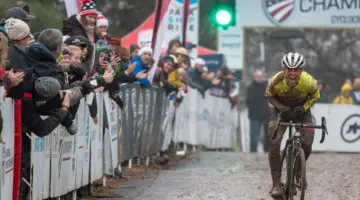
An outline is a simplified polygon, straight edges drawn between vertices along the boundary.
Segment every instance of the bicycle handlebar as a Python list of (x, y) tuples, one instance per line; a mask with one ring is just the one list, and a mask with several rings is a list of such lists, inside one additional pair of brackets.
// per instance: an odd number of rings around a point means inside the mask
[(274, 140), (277, 136), (277, 134), (279, 126), (288, 126), (298, 128), (307, 128), (322, 129), (322, 136), (320, 142), (321, 143), (323, 143), (325, 139), (325, 134), (328, 135), (325, 117), (322, 117), (321, 120), (321, 125), (312, 125), (301, 123), (283, 122), (279, 122), (281, 121), (283, 112), (279, 112), (277, 115), (277, 117), (275, 125), (275, 129), (274, 134), (272, 139)]

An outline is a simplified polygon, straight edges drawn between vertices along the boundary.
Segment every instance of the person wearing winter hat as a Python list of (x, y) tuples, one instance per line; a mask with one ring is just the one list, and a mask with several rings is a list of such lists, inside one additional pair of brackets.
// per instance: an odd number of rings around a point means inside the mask
[(18, 70), (22, 70), (29, 69), (31, 66), (28, 61), (26, 54), (26, 48), (30, 39), (30, 29), (28, 25), (26, 23), (19, 19), (10, 18), (6, 20), (6, 23), (8, 35), (12, 43), (10, 46), (8, 54), (8, 58), (9, 64), (8, 69), (13, 68), (17, 69)]
[(28, 14), (23, 8), (19, 7), (10, 7), (4, 14), (4, 18), (7, 19), (12, 18), (19, 19), (23, 21), (28, 24), (31, 20), (35, 19), (35, 16), (31, 15)]
[(79, 13), (71, 16), (71, 17), (63, 22), (63, 35), (67, 35), (71, 37), (80, 36), (87, 38), (89, 42), (88, 48), (86, 48), (88, 55), (85, 62), (83, 62), (81, 67), (88, 73), (90, 74), (94, 65), (95, 57), (95, 37), (96, 21), (98, 13), (96, 8), (96, 4), (90, 0), (83, 0), (83, 4)]
[(22, 45), (27, 46), (28, 42), (30, 33), (30, 29), (28, 25), (24, 22), (22, 20), (11, 18), (10, 18), (6, 20), (6, 24), (8, 35), (11, 41), (15, 42)]
[(195, 59), (194, 61), (195, 67), (194, 67), (198, 72), (202, 73), (206, 64), (204, 59), (199, 57), (200, 58)]
[[(146, 72), (146, 73), (150, 70), (151, 66), (150, 65), (152, 57), (153, 51), (151, 48), (152, 47), (144, 46), (146, 47), (142, 47), (138, 53), (138, 55), (133, 58), (132, 58), (131, 62), (136, 65), (134, 70), (133, 73), (136, 76), (138, 73), (142, 72)], [(151, 87), (151, 85), (150, 81), (146, 78), (141, 78), (143, 79), (138, 79), (138, 81), (143, 87), (147, 88)]]
[(91, 0), (83, 0), (83, 5), (82, 5), (80, 13), (76, 15), (71, 16), (71, 17), (63, 22), (63, 34), (72, 37), (81, 35), (87, 38), (93, 43), (95, 42), (94, 31), (95, 33), (96, 24), (97, 20), (98, 12), (96, 8), (96, 4)]
[[(19, 5), (17, 5), (17, 6), (9, 8), (5, 13), (4, 16), (5, 19), (13, 18), (15, 19), (19, 19), (26, 23), (29, 27), (30, 25), (30, 21), (31, 21), (36, 18), (35, 17), (35, 16), (28, 14), (30, 13), (30, 9), (28, 5), (24, 5), (19, 7)], [(31, 33), (29, 36), (28, 45), (29, 45), (35, 42), (35, 38)]]
[(97, 17), (96, 28), (96, 42), (100, 39), (104, 40), (105, 44), (108, 45), (111, 38), (110, 37), (108, 34), (109, 21), (108, 20), (104, 15), (100, 14), (99, 13)]
[(121, 46), (122, 45), (121, 40), (121, 38), (119, 37), (111, 37), (109, 43), (109, 45), (114, 46)]

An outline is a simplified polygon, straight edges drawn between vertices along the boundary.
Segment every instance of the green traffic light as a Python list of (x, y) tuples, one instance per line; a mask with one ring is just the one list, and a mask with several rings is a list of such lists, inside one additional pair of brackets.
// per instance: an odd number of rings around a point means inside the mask
[(229, 25), (231, 21), (232, 17), (230, 12), (226, 10), (220, 10), (216, 12), (216, 16), (215, 16), (217, 24), (222, 25)]

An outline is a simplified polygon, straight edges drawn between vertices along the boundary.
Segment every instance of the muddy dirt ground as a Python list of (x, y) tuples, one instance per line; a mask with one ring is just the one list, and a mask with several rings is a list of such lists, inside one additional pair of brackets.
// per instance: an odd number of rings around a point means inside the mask
[[(201, 152), (190, 155), (186, 158), (171, 163), (165, 169), (152, 167), (148, 168), (142, 167), (136, 167), (131, 170), (125, 170), (123, 175), (129, 179), (115, 183), (111, 190), (114, 196), (111, 198), (103, 198), (101, 199), (142, 200), (268, 200), (273, 199), (268, 195), (271, 185), (271, 179), (267, 159), (267, 154), (261, 153), (241, 153), (219, 152)], [(312, 154), (307, 163), (307, 169), (308, 189), (306, 195), (306, 199), (311, 200), (360, 200), (360, 154), (328, 154)]]

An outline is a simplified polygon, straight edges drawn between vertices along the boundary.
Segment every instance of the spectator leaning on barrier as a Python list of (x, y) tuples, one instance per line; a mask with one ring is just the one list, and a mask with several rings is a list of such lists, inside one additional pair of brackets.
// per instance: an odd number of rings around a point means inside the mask
[(193, 71), (192, 77), (194, 81), (200, 81), (202, 80), (202, 76), (201, 78), (203, 71), (204, 73), (204, 68), (206, 64), (204, 59), (203, 59), (199, 57), (200, 58), (195, 59), (194, 62), (194, 66), (195, 64)]
[(137, 44), (132, 44), (130, 45), (130, 49), (131, 59), (132, 59), (136, 57), (140, 50), (140, 46)]
[(98, 14), (97, 18), (96, 27), (96, 31), (95, 42), (96, 42), (101, 39), (104, 40), (105, 44), (108, 45), (111, 38), (110, 37), (108, 34), (108, 30), (109, 24), (108, 20), (104, 15), (100, 14)]
[(352, 93), (352, 99), (354, 104), (359, 105), (360, 105), (360, 78), (356, 78), (354, 81)]
[[(117, 73), (113, 70), (113, 68), (110, 56), (112, 52), (112, 51), (109, 46), (104, 45), (97, 48), (96, 53), (96, 60), (95, 60), (97, 76), (99, 76), (104, 74), (107, 72), (112, 73), (113, 75)], [(123, 103), (121, 99), (119, 98), (114, 98), (114, 99), (121, 108), (123, 108)], [(108, 85), (105, 85), (105, 89), (107, 86)], [(111, 98), (112, 96), (110, 92)]]
[(63, 22), (63, 34), (72, 37), (76, 37), (81, 36), (87, 38), (91, 45), (88, 45), (87, 48), (89, 58), (83, 65), (84, 69), (87, 73), (94, 72), (93, 66), (95, 55), (95, 35), (96, 21), (98, 13), (96, 9), (96, 4), (90, 0), (83, 0), (83, 5), (79, 14), (71, 16), (71, 17)]
[(174, 39), (170, 41), (168, 46), (167, 53), (168, 55), (171, 54), (175, 55), (176, 54), (176, 50), (180, 47), (181, 47), (181, 43), (178, 39)]
[[(61, 86), (61, 89), (68, 89), (63, 70), (57, 65), (56, 58), (62, 53), (62, 34), (60, 30), (54, 29), (45, 29), (39, 36), (39, 42), (31, 45), (27, 50), (27, 54), (33, 68), (34, 75), (33, 76), (33, 81), (36, 81), (37, 78), (44, 77), (52, 77), (58, 80)], [(71, 119), (72, 117), (70, 113), (68, 113), (67, 120), (63, 121), (62, 125), (64, 125), (71, 134), (75, 134), (77, 130), (76, 126)], [(82, 94), (80, 88), (72, 88), (71, 95), (71, 105), (75, 105), (82, 98)], [(54, 108), (59, 106), (57, 102), (50, 101), (46, 105)], [(39, 114), (46, 114), (46, 108), (44, 113)], [(32, 92), (31, 90), (26, 92)]]
[(36, 105), (33, 99), (24, 99), (22, 106), (22, 121), (23, 125), (22, 132), (22, 171), (22, 177), (20, 185), (20, 199), (25, 199), (29, 191), (29, 188), (27, 184), (23, 179), (30, 181), (30, 168), (31, 164), (30, 160), (31, 150), (31, 139), (26, 135), (33, 133), (39, 137), (44, 137), (48, 135), (55, 129), (64, 121), (68, 114), (70, 105), (70, 97), (69, 93), (64, 92), (60, 90), (61, 86), (57, 79), (52, 78), (48, 77), (41, 77), (35, 81), (34, 86), (34, 94), (38, 100), (45, 101), (55, 98), (58, 94), (61, 106), (59, 108), (55, 108), (48, 111), (48, 118), (44, 119), (38, 114)]
[(179, 69), (179, 67), (177, 63), (175, 67), (175, 68), (168, 76), (168, 82), (173, 85), (178, 89), (186, 90), (185, 89), (185, 83), (181, 81), (178, 69)]
[[(17, 86), (18, 85), (23, 81), (24, 73), (22, 72), (14, 72), (13, 70), (7, 71), (5, 71), (5, 65), (7, 60), (9, 45), (10, 40), (6, 31), (5, 30), (5, 22), (1, 20), (0, 25), (0, 78), (1, 84), (3, 84), (5, 88), (7, 93), (12, 90), (12, 88)], [(0, 111), (0, 141), (2, 141), (1, 133), (3, 128), (3, 120), (1, 110)]]
[(57, 59), (57, 63), (61, 64), (60, 65), (64, 64), (68, 64), (69, 66), (70, 62), (70, 51), (67, 47), (63, 47), (62, 50), (62, 56), (58, 61)]
[(205, 90), (201, 85), (194, 81), (192, 79), (193, 70), (191, 66), (190, 59), (187, 49), (186, 49), (183, 47), (178, 47), (176, 51), (176, 55), (178, 62), (179, 69), (184, 69), (185, 72), (184, 77), (182, 80), (182, 82), (183, 82), (190, 87), (195, 89), (199, 91), (202, 95), (204, 98)]
[(70, 65), (74, 67), (80, 67), (81, 61), (81, 59), (82, 51), (80, 47), (70, 45), (71, 46), (68, 46), (69, 51), (70, 49)]
[[(263, 71), (258, 70), (253, 73), (253, 81), (247, 89), (246, 98), (246, 102), (248, 109), (248, 117), (250, 120), (250, 148), (251, 152), (257, 152), (257, 147), (260, 137), (261, 127), (263, 126), (265, 131), (267, 129), (268, 107), (267, 99), (264, 95), (267, 87), (267, 83), (264, 76)], [(267, 150), (267, 134), (265, 133), (264, 141), (263, 143), (265, 153)]]
[(156, 84), (156, 86), (163, 87), (168, 95), (173, 92), (177, 91), (177, 88), (173, 85), (169, 83), (168, 78), (170, 73), (175, 69), (175, 65), (177, 64), (177, 60), (175, 56), (173, 55), (169, 55), (165, 57), (159, 63), (160, 70), (154, 79), (154, 84)]
[[(146, 47), (142, 47), (139, 52), (138, 55), (133, 58), (132, 59), (132, 64), (135, 64), (135, 68), (133, 72), (134, 75), (136, 76), (138, 73), (143, 72), (147, 73), (150, 70), (151, 66), (149, 66), (150, 62), (151, 62), (152, 56), (153, 51), (152, 51), (151, 47), (144, 46)], [(150, 82), (147, 78), (142, 78), (144, 79), (138, 79), (138, 81), (143, 87), (147, 88), (151, 87), (151, 83)]]
[(335, 104), (353, 104), (352, 95), (351, 97), (352, 92), (352, 88), (350, 84), (349, 83), (345, 83), (341, 88), (341, 95), (335, 98), (333, 102)]
[[(81, 61), (80, 68), (83, 69), (84, 73), (86, 73), (86, 69), (88, 69), (87, 65), (93, 57), (88, 54), (89, 45), (91, 50), (93, 48), (92, 45), (89, 40), (82, 36), (77, 36), (73, 37), (70, 37), (64, 41), (65, 45), (72, 46), (76, 46), (80, 48), (81, 48), (82, 52), (81, 53)], [(79, 70), (78, 68), (77, 70)]]

